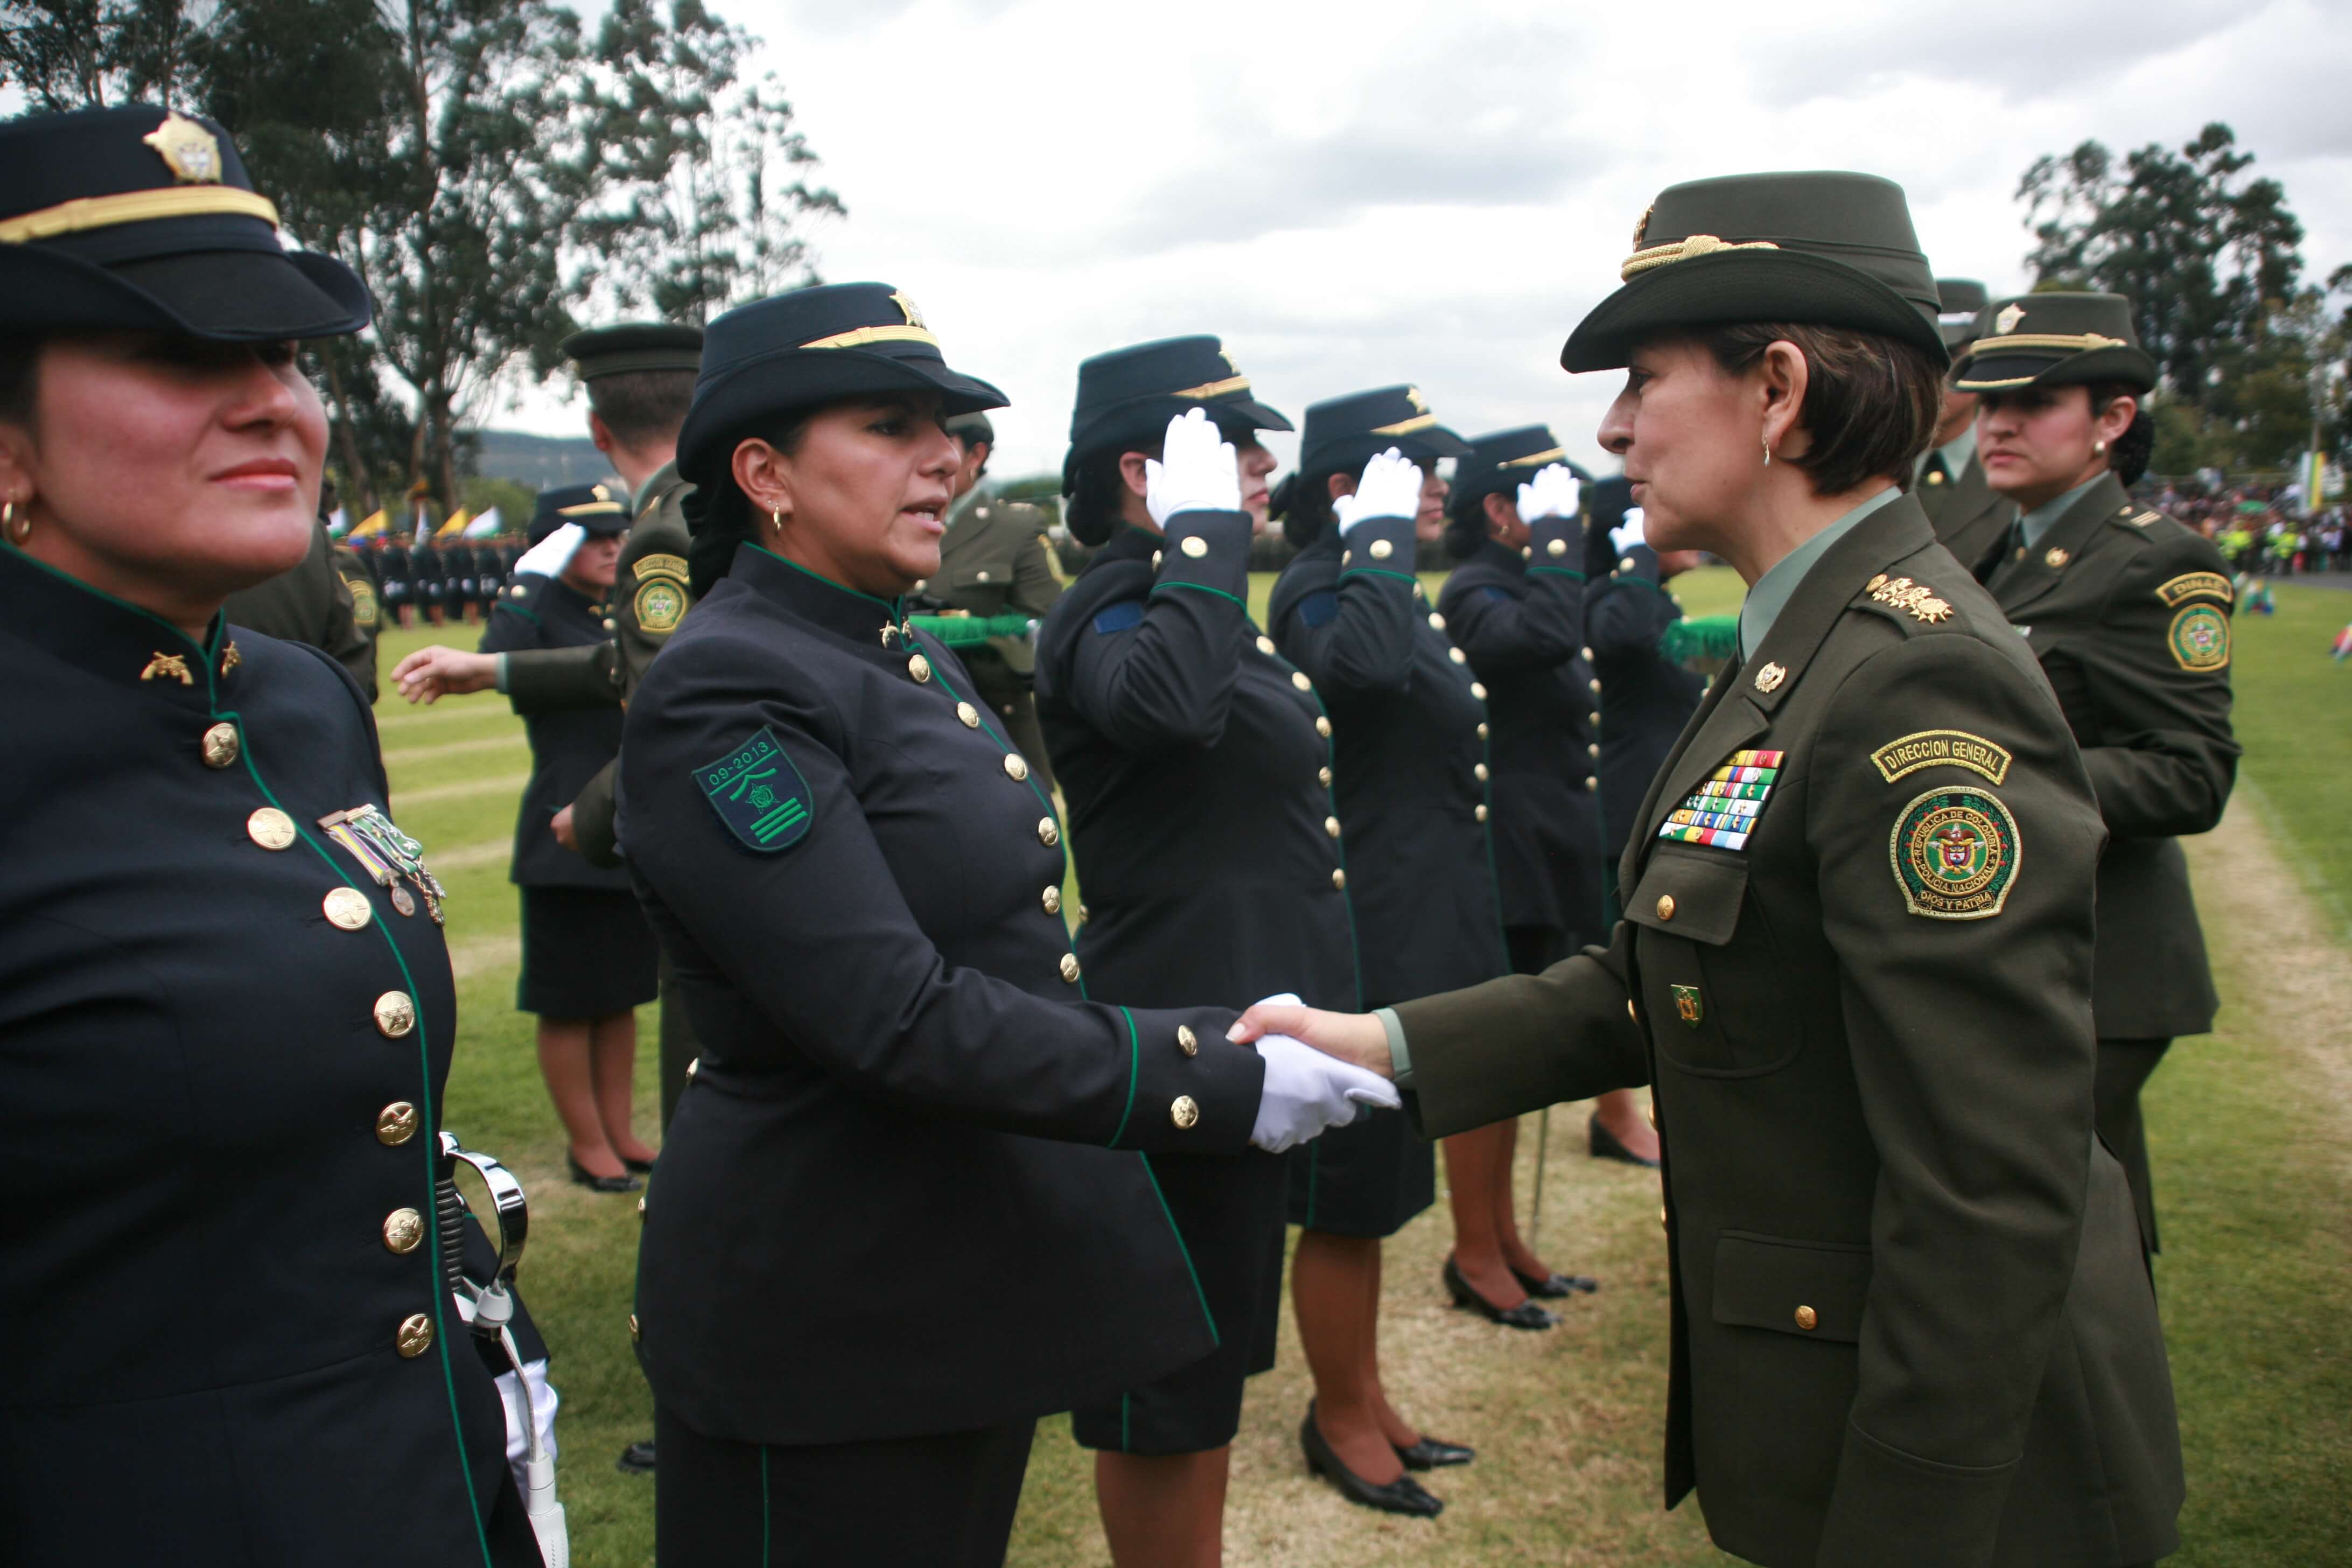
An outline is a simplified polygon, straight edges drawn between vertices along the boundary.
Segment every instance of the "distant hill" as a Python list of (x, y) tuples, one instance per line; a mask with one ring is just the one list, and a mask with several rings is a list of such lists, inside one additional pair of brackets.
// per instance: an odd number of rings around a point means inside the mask
[(556, 437), (494, 429), (480, 431), (477, 471), (481, 477), (511, 480), (533, 491), (557, 485), (595, 482), (611, 477), (612, 466), (586, 437)]

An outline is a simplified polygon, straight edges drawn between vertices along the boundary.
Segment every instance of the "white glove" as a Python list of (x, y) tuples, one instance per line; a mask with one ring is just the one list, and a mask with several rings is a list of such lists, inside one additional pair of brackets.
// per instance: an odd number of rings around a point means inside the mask
[(1146, 507), (1154, 523), (1164, 528), (1171, 517), (1190, 510), (1240, 510), (1241, 498), (1236, 452), (1202, 409), (1194, 409), (1170, 421), (1160, 460), (1147, 460)]
[(1555, 463), (1539, 469), (1529, 483), (1518, 486), (1517, 505), (1522, 521), (1530, 524), (1544, 517), (1572, 518), (1577, 512), (1580, 491), (1580, 482), (1565, 465)]
[[(510, 1369), (493, 1379), (505, 1408), (507, 1434), (506, 1449), (508, 1462), (515, 1475), (519, 1490), (527, 1496), (529, 1490), (525, 1472), (528, 1446), (524, 1418), (521, 1384), (516, 1373)], [(521, 1374), (529, 1380), (531, 1423), (538, 1435), (542, 1452), (551, 1459), (557, 1454), (553, 1423), (561, 1398), (548, 1379), (548, 1360), (542, 1358), (524, 1363)]]
[[(1401, 1095), (1391, 1082), (1287, 1036), (1269, 1033), (1255, 1043), (1265, 1065), (1264, 1087), (1251, 1137), (1252, 1146), (1279, 1153), (1331, 1128), (1352, 1123), (1365, 1104), (1397, 1110), (1402, 1105)], [(1260, 1005), (1299, 1005), (1299, 998), (1293, 993), (1265, 998)]]
[(1646, 543), (1644, 514), (1641, 508), (1632, 508), (1627, 510), (1620, 526), (1612, 530), (1610, 536), (1613, 552), (1622, 558), (1635, 545)]
[(552, 578), (562, 574), (587, 536), (584, 528), (577, 523), (564, 523), (539, 543), (530, 548), (517, 562), (514, 570), (516, 574), (535, 574)]
[(1417, 464), (1403, 458), (1398, 449), (1392, 447), (1371, 458), (1365, 466), (1354, 494), (1338, 498), (1332, 508), (1342, 537), (1366, 520), (1377, 517), (1413, 518), (1418, 510), (1423, 479)]

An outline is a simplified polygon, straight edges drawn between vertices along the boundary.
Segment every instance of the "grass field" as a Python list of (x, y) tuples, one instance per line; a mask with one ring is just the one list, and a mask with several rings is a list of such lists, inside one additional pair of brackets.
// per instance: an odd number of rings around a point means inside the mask
[[(2158, 1267), (2192, 1488), (2179, 1565), (2254, 1568), (2352, 1563), (2352, 1338), (2341, 1303), (2352, 1299), (2352, 850), (2334, 817), (2352, 762), (2352, 667), (2328, 661), (2327, 640), (2352, 615), (2352, 595), (2287, 587), (2276, 616), (2241, 622), (2234, 671), (2247, 760), (2230, 822), (2190, 847), (2225, 1005), (2220, 1031), (2176, 1047), (2147, 1096), (2167, 1250)], [(1287, 1333), (1277, 1369), (1255, 1382), (1235, 1454), (1227, 1561), (1238, 1564), (1701, 1564), (1730, 1562), (1709, 1546), (1694, 1501), (1669, 1516), (1658, 1510), (1658, 1445), (1665, 1380), (1664, 1272), (1654, 1175), (1583, 1157), (1583, 1107), (1554, 1110), (1540, 1247), (1554, 1264), (1600, 1275), (1606, 1283), (1548, 1335), (1494, 1329), (1444, 1308), (1434, 1276), (1450, 1237), (1443, 1200), (1389, 1245), (1382, 1346), (1392, 1394), (1428, 1430), (1480, 1447), (1480, 1462), (1433, 1479), (1451, 1507), (1435, 1525), (1366, 1514), (1305, 1477), (1294, 1436), (1307, 1388), (1297, 1344)], [(515, 802), (530, 763), (520, 725), (495, 696), (411, 709), (388, 695), (378, 707), (397, 816), (447, 886), (461, 1022), (445, 1120), (470, 1145), (500, 1153), (530, 1186), (534, 1224), (521, 1283), (556, 1357), (562, 1490), (581, 1568), (641, 1568), (652, 1561), (652, 1482), (613, 1468), (623, 1444), (650, 1434), (650, 1403), (626, 1341), (637, 1221), (631, 1198), (595, 1196), (563, 1180), (562, 1139), (532, 1062), (530, 1019), (513, 1011), (518, 897), (504, 877)], [(1040, 1568), (1105, 1563), (1087, 1463), (1055, 1417), (1042, 1424), (1010, 1561)], [(1676, 583), (1693, 615), (1734, 608), (1738, 581), (1717, 569)], [(642, 1131), (654, 1135), (653, 1010), (645, 1010), (638, 1082)], [(415, 630), (385, 637), (383, 666), (435, 637)], [(470, 647), (477, 633), (460, 627), (440, 640)], [(1522, 1152), (1523, 1215), (1534, 1162)]]

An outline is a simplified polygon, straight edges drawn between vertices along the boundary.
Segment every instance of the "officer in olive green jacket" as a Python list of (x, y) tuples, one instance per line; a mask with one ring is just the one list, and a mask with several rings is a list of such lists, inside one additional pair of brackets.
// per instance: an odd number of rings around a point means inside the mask
[(2153, 423), (2144, 405), (2158, 368), (2137, 343), (2128, 300), (2119, 295), (2051, 292), (2004, 300), (1985, 312), (1984, 331), (1962, 354), (1953, 384), (1981, 398), (1979, 433), (1991, 482), (2028, 510), (1979, 572), (1992, 595), (2046, 672), (2084, 756), (2110, 838), (2099, 866), (2094, 1010), (2099, 1043), (2098, 1131), (2129, 1173), (2143, 1237), (2151, 1252), (2159, 1241), (2138, 1095), (2174, 1037), (2207, 1033), (2219, 1005), (2179, 837), (2217, 826), (2231, 792), (2241, 749), (2232, 736), (2230, 669), (2233, 589), (2229, 567), (2211, 542), (2129, 498), (2153, 448)]
[(320, 648), (344, 667), (373, 703), (378, 689), (373, 633), (359, 624), (354, 593), (336, 566), (335, 547), (322, 520), (317, 524), (310, 549), (301, 563), (256, 586), (229, 595), (221, 610), (226, 623)]
[[(1859, 174), (1741, 175), (1670, 187), (1643, 220), (1619, 289), (1581, 322), (1562, 355), (1570, 370), (1630, 369), (1601, 437), (1624, 460), (1654, 545), (1715, 548), (1750, 580), (1739, 645), (1649, 789), (1619, 871), (1626, 915), (1610, 942), (1545, 971), (1399, 1005), (1380, 1020), (1261, 1006), (1244, 1020), (1391, 1071), (1433, 1136), (1610, 1089), (1652, 1083), (1660, 1126), (1672, 1313), (1665, 1500), (1698, 1489), (1717, 1544), (1770, 1568), (2121, 1568), (2174, 1551), (2183, 1480), (2163, 1337), (2124, 1171), (2093, 1139), (2092, 963), (2095, 866), (2105, 835), (2090, 777), (2032, 651), (1898, 489), (1928, 438), (1944, 357), (1935, 289), (1897, 186)], [(1737, 336), (1739, 322), (1835, 330), (1895, 374), (1909, 395), (1883, 406), (1769, 330)]]
[[(941, 566), (932, 577), (916, 586), (919, 597), (954, 614), (988, 617), (1019, 613), (1040, 621), (1063, 592), (1045, 542), (1047, 515), (1036, 507), (974, 496), (952, 515), (941, 542)], [(961, 650), (979, 698), (1002, 717), (1007, 736), (1042, 777), (1047, 790), (1054, 788), (1053, 773), (1037, 719), (1032, 689), (1035, 646), (1032, 637), (997, 637), (980, 646)], [(971, 495), (984, 476), (994, 438), (987, 416), (971, 413), (947, 421), (964, 454), (955, 483), (960, 496)]]
[[(1948, 386), (1933, 447), (1919, 458), (1915, 491), (1939, 539), (1964, 566), (1974, 570), (2001, 541), (2016, 517), (2016, 507), (1990, 486), (1977, 451), (1977, 395)], [(1957, 357), (1986, 328), (1988, 292), (1979, 281), (1939, 278), (1939, 326), (1947, 349)]]

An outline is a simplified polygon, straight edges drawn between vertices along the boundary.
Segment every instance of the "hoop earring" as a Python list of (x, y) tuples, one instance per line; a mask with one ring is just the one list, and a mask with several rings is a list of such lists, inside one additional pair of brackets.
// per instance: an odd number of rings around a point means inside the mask
[(14, 501), (0, 502), (0, 532), (4, 532), (12, 543), (21, 546), (28, 541), (32, 529), (32, 521), (28, 513), (19, 516)]

